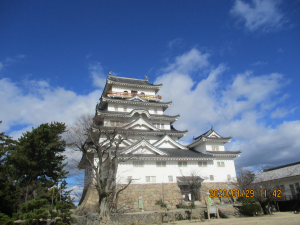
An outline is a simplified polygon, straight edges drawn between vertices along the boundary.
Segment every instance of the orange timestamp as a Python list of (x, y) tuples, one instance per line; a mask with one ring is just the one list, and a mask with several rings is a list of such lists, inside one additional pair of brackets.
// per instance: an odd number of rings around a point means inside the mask
[[(209, 190), (210, 194), (209, 197), (249, 197), (254, 197), (255, 195), (255, 191), (253, 190)], [(275, 190), (271, 191), (265, 190), (259, 190), (259, 193), (256, 193), (260, 196), (258, 197), (276, 197), (280, 198), (281, 196), (281, 190)]]

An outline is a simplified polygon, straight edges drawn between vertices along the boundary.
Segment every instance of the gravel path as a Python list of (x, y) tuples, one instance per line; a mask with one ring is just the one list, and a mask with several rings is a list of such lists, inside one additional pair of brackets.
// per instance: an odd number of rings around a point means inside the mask
[(177, 221), (173, 223), (167, 223), (169, 224), (188, 225), (199, 224), (206, 225), (204, 224), (211, 225), (219, 224), (230, 225), (241, 225), (239, 224), (246, 225), (269, 225), (267, 224), (276, 225), (295, 225), (300, 224), (300, 214), (295, 214), (292, 212), (277, 212), (273, 214), (275, 215), (269, 216), (249, 217), (241, 218), (219, 219), (211, 219), (210, 221), (206, 220), (204, 221), (206, 222), (198, 222), (194, 221), (190, 222), (186, 221)]

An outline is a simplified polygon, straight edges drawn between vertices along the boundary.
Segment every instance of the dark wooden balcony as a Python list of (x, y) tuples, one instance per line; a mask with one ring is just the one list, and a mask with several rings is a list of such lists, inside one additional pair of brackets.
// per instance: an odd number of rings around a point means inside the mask
[[(123, 92), (119, 92), (107, 91), (107, 96), (112, 96), (129, 97), (135, 97), (133, 96), (137, 95), (137, 93), (131, 93)], [(162, 96), (148, 95), (142, 94), (138, 94), (138, 96), (142, 98), (149, 99), (158, 100), (162, 100)]]

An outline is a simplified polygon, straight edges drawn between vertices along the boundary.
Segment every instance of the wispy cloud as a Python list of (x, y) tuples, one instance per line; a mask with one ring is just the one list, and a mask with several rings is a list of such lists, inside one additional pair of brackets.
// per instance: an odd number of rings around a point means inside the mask
[(265, 65), (269, 64), (266, 62), (258, 61), (256, 62), (251, 64), (251, 66), (259, 66)]
[(0, 64), (0, 71), (6, 67), (10, 66), (15, 63), (25, 58), (26, 56), (23, 54), (19, 54), (19, 55), (12, 57), (6, 57), (5, 60), (1, 61)]
[(88, 70), (89, 68), (89, 72), (93, 80), (93, 85), (97, 87), (103, 88), (105, 86), (106, 80), (106, 76), (108, 76), (104, 74), (103, 69), (100, 63), (98, 62), (96, 63), (90, 64)]
[(172, 48), (181, 44), (182, 40), (182, 38), (178, 38), (174, 39), (170, 41), (169, 40), (167, 47), (168, 45), (168, 48), (172, 49)]
[[(238, 74), (232, 74), (233, 79), (230, 81), (223, 76), (226, 68), (223, 63), (215, 67), (208, 62), (208, 56), (196, 49), (193, 49), (177, 57), (163, 69), (164, 73), (156, 79), (154, 83), (163, 83), (164, 85), (160, 92), (165, 101), (173, 100), (173, 104), (166, 112), (166, 114), (173, 115), (180, 113), (180, 119), (174, 124), (175, 128), (182, 130), (188, 129), (189, 133), (181, 141), (186, 142), (194, 136), (206, 132), (212, 124), (220, 134), (226, 136), (232, 136), (235, 138), (233, 142), (226, 145), (231, 150), (243, 150), (242, 156), (236, 159), (236, 163), (238, 167), (252, 166), (266, 164), (281, 164), (293, 162), (295, 154), (300, 154), (300, 143), (295, 136), (295, 130), (300, 130), (300, 121), (287, 121), (282, 124), (279, 124), (274, 128), (269, 127), (267, 121), (270, 120), (271, 114), (281, 101), (279, 96), (283, 96), (282, 99), (287, 98), (287, 94), (282, 93), (283, 88), (288, 84), (284, 76), (278, 73), (272, 73), (261, 75), (248, 71)], [(202, 74), (199, 81), (199, 76), (191, 76), (190, 72)], [(227, 79), (226, 86), (224, 88), (224, 78)], [(207, 71), (206, 75), (203, 75), (203, 70)], [(279, 139), (281, 143), (276, 145)], [(273, 157), (265, 157), (270, 154)], [(290, 154), (291, 150), (294, 154)]]
[(244, 21), (246, 30), (253, 32), (259, 30), (263, 32), (268, 32), (277, 30), (281, 28), (284, 22), (284, 15), (280, 12), (279, 7), (281, 1), (277, 0), (254, 0), (250, 3), (247, 3), (241, 0), (236, 0), (233, 7), (230, 11), (231, 16), (238, 17), (239, 21)]

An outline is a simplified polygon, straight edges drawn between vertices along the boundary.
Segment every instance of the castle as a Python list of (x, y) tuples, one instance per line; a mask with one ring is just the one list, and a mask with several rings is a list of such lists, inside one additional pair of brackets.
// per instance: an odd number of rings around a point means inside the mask
[[(110, 72), (99, 103), (96, 107), (96, 114), (102, 118), (103, 128), (117, 127), (128, 134), (128, 138), (120, 146), (122, 154), (134, 155), (138, 157), (119, 162), (117, 180), (120, 185), (125, 184), (132, 179), (131, 185), (120, 195), (119, 204), (127, 207), (133, 211), (139, 211), (138, 200), (143, 198), (143, 210), (154, 210), (156, 201), (162, 198), (173, 208), (178, 204), (179, 199), (190, 200), (192, 196), (185, 183), (188, 179), (198, 178), (202, 184), (198, 194), (193, 196), (194, 200), (203, 201), (209, 189), (230, 189), (236, 178), (234, 159), (240, 155), (241, 151), (225, 151), (224, 144), (231, 142), (232, 137), (223, 137), (212, 128), (194, 139), (187, 145), (183, 145), (178, 140), (187, 134), (187, 130), (181, 131), (174, 128), (173, 124), (179, 119), (180, 115), (165, 115), (164, 112), (173, 102), (164, 102), (162, 96), (156, 95), (161, 88), (163, 84), (152, 84), (146, 79), (137, 79), (113, 76)], [(80, 204), (85, 204), (87, 207), (97, 203), (97, 193), (91, 189), (91, 169), (86, 166), (84, 156), (79, 164), (79, 169), (85, 169), (85, 188), (83, 197)]]

